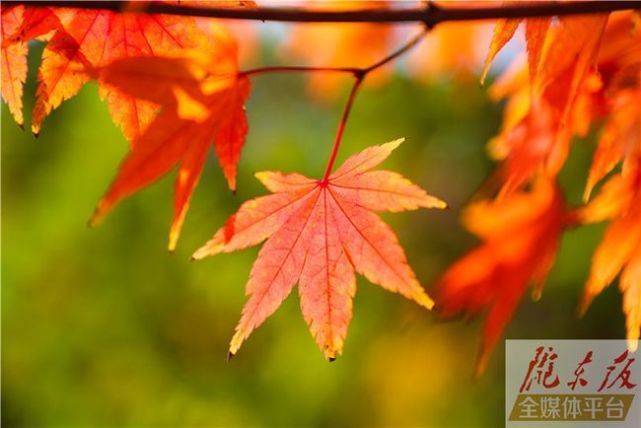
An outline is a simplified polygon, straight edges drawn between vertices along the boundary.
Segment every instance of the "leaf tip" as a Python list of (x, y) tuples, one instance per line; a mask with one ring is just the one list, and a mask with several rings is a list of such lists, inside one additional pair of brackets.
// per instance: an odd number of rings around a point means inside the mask
[(234, 177), (227, 177), (228, 187), (232, 194), (236, 195), (237, 191), (237, 185), (236, 178)]
[(88, 220), (87, 223), (87, 227), (92, 228), (98, 226), (102, 218), (102, 215), (98, 206), (94, 211), (91, 216)]
[(478, 381), (486, 370), (490, 359), (492, 348), (485, 340), (481, 346), (481, 349), (477, 357), (474, 375), (474, 380)]
[(583, 203), (587, 203), (590, 199), (594, 185), (590, 179), (586, 185), (586, 186), (582, 196)]
[(476, 366), (473, 377), (474, 381), (477, 381), (481, 378), (487, 367), (488, 360), (488, 356), (484, 353), (478, 358)]
[(430, 196), (430, 202), (428, 208), (434, 208), (438, 209), (449, 210), (450, 208), (448, 204), (444, 201), (438, 198), (432, 196), (431, 198)]
[(206, 257), (215, 255), (221, 252), (224, 246), (221, 244), (212, 244), (212, 240), (194, 252), (191, 257), (191, 260), (194, 261), (200, 260)]
[(173, 227), (172, 225), (169, 235), (168, 247), (167, 248), (170, 253), (173, 253), (176, 248), (179, 235), (180, 231), (179, 228)]
[(254, 172), (254, 177), (259, 181), (264, 184), (266, 181), (270, 173), (271, 172), (265, 171)]
[(242, 330), (237, 327), (236, 331), (234, 335), (231, 340), (228, 352), (228, 360), (232, 358), (236, 355), (242, 344), (247, 335), (243, 336)]
[(32, 123), (31, 128), (32, 135), (33, 135), (35, 139), (36, 137), (37, 139), (40, 134), (41, 128), (39, 123)]
[(423, 291), (415, 297), (415, 301), (420, 305), (424, 307), (429, 310), (431, 310), (434, 308), (435, 304), (434, 300), (432, 299)]
[(393, 140), (385, 144), (385, 145), (389, 147), (389, 150), (390, 152), (394, 150), (400, 146), (405, 140), (405, 137), (402, 137), (395, 140)]
[(481, 87), (484, 86), (485, 82), (489, 69), (490, 64), (489, 63), (485, 63), (487, 64), (485, 65), (481, 75), (479, 81)]
[(584, 294), (580, 301), (578, 305), (577, 304), (576, 315), (580, 318), (581, 318), (585, 315), (590, 304), (592, 299), (592, 297), (587, 294)]

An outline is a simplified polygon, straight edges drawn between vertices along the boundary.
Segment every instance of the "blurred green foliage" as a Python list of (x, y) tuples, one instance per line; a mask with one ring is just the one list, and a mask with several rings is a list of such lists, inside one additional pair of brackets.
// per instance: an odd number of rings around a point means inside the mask
[[(227, 345), (245, 299), (244, 286), (257, 248), (190, 264), (189, 257), (245, 199), (265, 193), (252, 174), (265, 169), (300, 172), (314, 177), (322, 174), (342, 104), (321, 105), (306, 98), (304, 76), (257, 76), (248, 109), (251, 127), (239, 172), (238, 195), (230, 195), (212, 154), (194, 198), (177, 252), (166, 252), (173, 186), (170, 176), (120, 204), (97, 229), (88, 229), (86, 222), (128, 148), (92, 84), (50, 116), (38, 141), (19, 129), (2, 105), (2, 426), (8, 426), (449, 426), (502, 426), (504, 372), (503, 349), (497, 348), (488, 372), (479, 380), (472, 379), (481, 322), (440, 322), (430, 313), (359, 278), (354, 317), (343, 356), (330, 365), (322, 358), (300, 314), (296, 293), (250, 338), (234, 361), (226, 362)], [(447, 266), (475, 243), (458, 225), (459, 212), (493, 168), (485, 154), (485, 142), (498, 130), (501, 108), (491, 103), (476, 82), (462, 83), (445, 80), (426, 85), (398, 75), (389, 85), (360, 93), (340, 151), (339, 161), (362, 148), (404, 136), (408, 141), (385, 163), (450, 203), (450, 211), (421, 211), (383, 216), (395, 229), (419, 278), (428, 286)], [(602, 226), (568, 232), (541, 302), (525, 301), (507, 331), (507, 338), (618, 338), (624, 335), (619, 293), (611, 286), (581, 321), (573, 313)], [(561, 179), (572, 202), (579, 200), (594, 145), (589, 141), (577, 143)], [(33, 106), (34, 74), (41, 50), (32, 48), (26, 112)]]

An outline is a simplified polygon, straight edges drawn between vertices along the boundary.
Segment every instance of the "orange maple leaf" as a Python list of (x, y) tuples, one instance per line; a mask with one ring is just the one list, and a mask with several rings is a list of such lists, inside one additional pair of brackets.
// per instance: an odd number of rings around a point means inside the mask
[(20, 127), (24, 126), (24, 119), (22, 110), (23, 106), (22, 98), (24, 85), (27, 75), (27, 56), (28, 50), (27, 41), (42, 36), (60, 27), (60, 21), (50, 8), (18, 6), (2, 7), (1, 16), (1, 33), (2, 47), (1, 51), (2, 61), (2, 97), (8, 105), (10, 112)]
[(531, 192), (517, 191), (497, 201), (481, 201), (470, 206), (464, 215), (464, 223), (468, 229), (484, 241), (481, 245), (453, 264), (437, 283), (437, 309), (446, 317), (463, 312), (474, 314), (488, 308), (481, 349), (477, 364), (477, 376), (484, 371), (492, 350), (499, 340), (504, 329), (513, 315), (529, 284), (535, 284), (534, 297), (539, 297), (545, 279), (552, 265), (562, 231), (569, 221), (560, 189), (552, 182), (544, 178), (539, 178)]
[(589, 128), (589, 120), (580, 107), (585, 108), (585, 99), (590, 97), (599, 79), (591, 72), (597, 62), (597, 57), (609, 15), (562, 17), (558, 25), (546, 30), (548, 49), (536, 54), (539, 61), (536, 82), (532, 82), (531, 63), (529, 86), (524, 71), (517, 73), (509, 70), (505, 77), (500, 79), (492, 90), (494, 98), (510, 97), (510, 101), (506, 110), (502, 132), (491, 141), (491, 151), (497, 158), (506, 160), (502, 168), (505, 184), (504, 193), (508, 193), (526, 183), (539, 171), (543, 171), (552, 178), (556, 176), (565, 162), (573, 133), (586, 133)]
[(515, 19), (502, 19), (497, 21), (490, 47), (481, 76), (481, 83), (483, 83), (486, 77), (492, 62), (496, 56), (501, 50), (514, 36), (518, 27), (525, 20), (525, 36), (527, 45), (528, 57), (528, 67), (531, 81), (535, 81), (541, 58), (544, 42), (552, 18), (531, 18), (523, 19), (517, 18)]
[(585, 200), (589, 199), (590, 194), (595, 185), (622, 160), (636, 151), (641, 147), (641, 69), (641, 18), (629, 13), (612, 14), (605, 34), (603, 46), (599, 52), (598, 63), (599, 72), (598, 77), (600, 85), (591, 97), (587, 114), (583, 115), (583, 120), (588, 122), (605, 117), (605, 123), (589, 173), (584, 196)]
[(214, 48), (206, 53), (171, 58), (167, 57), (139, 57), (118, 60), (96, 71), (101, 81), (136, 99), (145, 100), (164, 107), (145, 132), (133, 141), (133, 148), (121, 164), (118, 174), (98, 206), (91, 221), (94, 225), (120, 200), (156, 180), (178, 164), (179, 168), (176, 180), (173, 221), (170, 232), (169, 249), (174, 249), (189, 205), (190, 198), (197, 184), (209, 151), (214, 148), (220, 165), (231, 189), (235, 189), (237, 166), (248, 128), (244, 105), (250, 90), (249, 78), (238, 74), (237, 52), (234, 40), (222, 31)]
[[(145, 56), (159, 56), (181, 53), (186, 49), (209, 48), (207, 36), (196, 24), (194, 19), (188, 17), (144, 14), (140, 13), (121, 13), (104, 10), (77, 9), (60, 30), (55, 33), (45, 48), (38, 75), (37, 97), (32, 120), (32, 132), (38, 135), (44, 118), (65, 100), (75, 96), (84, 84), (90, 80), (92, 69), (121, 58)], [(120, 126), (127, 140), (133, 140), (141, 136), (155, 116), (158, 106), (148, 101), (137, 99), (105, 85), (99, 81), (100, 96), (107, 101), (110, 113), (115, 123)]]
[(327, 358), (332, 359), (341, 353), (352, 313), (352, 301), (355, 291), (355, 271), (388, 290), (399, 293), (429, 309), (433, 303), (418, 282), (394, 233), (373, 211), (397, 211), (425, 208), (444, 208), (445, 204), (398, 174), (390, 171), (370, 171), (402, 143), (403, 139), (377, 146), (373, 146), (349, 158), (326, 181), (311, 179), (295, 173), (263, 172), (255, 175), (273, 194), (245, 202), (208, 243), (194, 253), (195, 260), (223, 252), (232, 252), (255, 245), (267, 239), (252, 268), (246, 291), (249, 297), (230, 345), (230, 355), (235, 354), (249, 334), (270, 316), (298, 282), (303, 316), (318, 344)]
[[(596, 222), (608, 219), (612, 220), (594, 254), (591, 269), (579, 307), (579, 313), (585, 313), (592, 300), (620, 274), (619, 287), (623, 295), (623, 310), (626, 315), (627, 335), (631, 348), (635, 350), (641, 327), (641, 160), (640, 149), (637, 145), (636, 152), (626, 158), (621, 173), (613, 176), (602, 188), (598, 196), (581, 211), (583, 222)], [(641, 127), (636, 130), (641, 136)]]

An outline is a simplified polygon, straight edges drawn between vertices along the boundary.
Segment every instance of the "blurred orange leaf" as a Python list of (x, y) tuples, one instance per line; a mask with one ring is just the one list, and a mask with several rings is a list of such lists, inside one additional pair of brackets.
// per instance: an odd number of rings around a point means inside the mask
[[(592, 93), (599, 88), (600, 81), (594, 70), (608, 19), (606, 15), (560, 17), (558, 24), (552, 27), (541, 22), (527, 20), (530, 28), (526, 29), (528, 37), (529, 83), (525, 73), (509, 70), (504, 77), (500, 78), (492, 92), (495, 98), (510, 97), (501, 133), (491, 141), (490, 150), (495, 157), (505, 161), (502, 167), (503, 193), (507, 194), (525, 184), (538, 172), (542, 171), (552, 178), (556, 176), (565, 162), (573, 133), (586, 133), (592, 119), (590, 110)], [(516, 28), (505, 23), (496, 27), (498, 32), (490, 54), (501, 45), (501, 34), (505, 36)], [(546, 38), (545, 49), (542, 37)]]
[(545, 178), (538, 180), (531, 192), (517, 191), (498, 201), (486, 201), (478, 202), (469, 207), (464, 218), (465, 225), (470, 231), (481, 238), (483, 243), (453, 264), (437, 283), (437, 307), (443, 316), (450, 316), (461, 313), (475, 314), (483, 310), (488, 309), (481, 349), (477, 365), (477, 375), (485, 370), (490, 353), (499, 340), (503, 331), (513, 315), (529, 283), (535, 284), (535, 298), (539, 296), (545, 279), (555, 257), (560, 237), (567, 222), (565, 206), (560, 189)]
[[(551, 18), (529, 18), (525, 20), (525, 36), (527, 45), (529, 70), (530, 74), (530, 81), (535, 82), (544, 43), (551, 20)], [(514, 36), (519, 25), (524, 20), (520, 19), (502, 19), (497, 22), (481, 76), (481, 83), (483, 83), (487, 75), (490, 66), (495, 57), (501, 50)]]
[(182, 56), (173, 58), (149, 57), (128, 58), (116, 61), (98, 70), (99, 79), (108, 85), (135, 99), (139, 99), (165, 106), (161, 112), (142, 135), (133, 141), (133, 148), (123, 161), (117, 176), (96, 209), (92, 223), (99, 221), (116, 203), (162, 176), (175, 166), (179, 166), (175, 189), (174, 214), (170, 235), (169, 248), (175, 247), (189, 204), (190, 198), (197, 184), (210, 148), (214, 148), (220, 165), (231, 189), (235, 189), (237, 166), (248, 128), (244, 105), (250, 91), (250, 83), (246, 77), (238, 74), (236, 44), (222, 32), (214, 48), (205, 55)]
[(627, 157), (621, 173), (613, 176), (602, 188), (597, 197), (581, 211), (584, 222), (593, 222), (608, 219), (612, 220), (594, 254), (591, 269), (579, 307), (581, 313), (585, 312), (593, 299), (605, 289), (620, 273), (619, 286), (623, 296), (623, 309), (627, 319), (627, 336), (633, 349), (640, 335), (641, 325), (641, 160), (638, 147), (636, 153)]

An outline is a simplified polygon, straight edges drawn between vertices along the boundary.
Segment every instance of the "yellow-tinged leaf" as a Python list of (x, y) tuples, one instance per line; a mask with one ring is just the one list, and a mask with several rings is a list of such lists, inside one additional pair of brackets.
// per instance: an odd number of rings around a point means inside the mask
[(20, 41), (13, 43), (6, 43), (5, 40), (11, 36), (21, 25), (24, 8), (20, 6), (16, 7), (3, 8), (1, 12), (2, 25), (1, 23), (2, 47), (1, 51), (2, 59), (2, 78), (1, 82), (2, 94), (2, 98), (7, 104), (11, 113), (18, 125), (23, 126), (24, 120), (22, 109), (23, 107), (22, 97), (23, 93), (23, 86), (26, 80), (27, 74), (27, 45), (25, 41)]
[(629, 347), (632, 351), (636, 351), (641, 329), (641, 246), (636, 249), (635, 253), (622, 273), (619, 286), (623, 297), (623, 310), (626, 315), (627, 338), (629, 342)]
[(636, 346), (641, 326), (641, 158), (639, 148), (627, 158), (621, 173), (613, 176), (601, 189), (599, 193), (582, 211), (582, 218), (585, 222), (612, 219), (594, 255), (590, 272), (579, 307), (579, 313), (584, 313), (594, 298), (604, 290), (620, 274), (619, 287), (623, 295), (623, 310), (626, 315), (627, 333), (631, 349)]
[(522, 19), (502, 19), (497, 21), (488, 54), (487, 55), (481, 77), (481, 84), (483, 84), (487, 75), (490, 66), (495, 57), (499, 52), (513, 37)]

